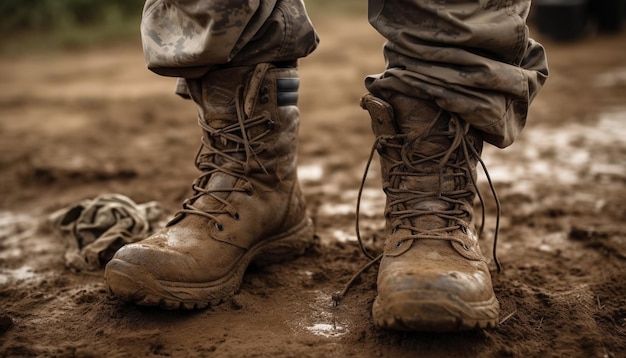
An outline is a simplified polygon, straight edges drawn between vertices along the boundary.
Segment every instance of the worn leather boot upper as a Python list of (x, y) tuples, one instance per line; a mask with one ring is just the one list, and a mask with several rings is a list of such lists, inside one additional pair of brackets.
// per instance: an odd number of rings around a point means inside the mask
[(123, 299), (145, 305), (158, 305), (164, 308), (198, 308), (219, 303), (233, 294), (239, 287), (245, 270), (251, 261), (278, 261), (302, 253), (313, 239), (313, 229), (296, 176), (296, 152), (299, 111), (297, 107), (298, 74), (295, 68), (278, 68), (269, 64), (262, 64), (255, 67), (234, 68), (213, 72), (199, 80), (188, 80), (189, 92), (199, 110), (199, 123), (203, 130), (202, 144), (196, 158), (196, 165), (202, 173), (193, 183), (194, 195), (185, 201), (182, 208), (165, 228), (143, 241), (125, 246), (118, 251), (106, 268), (105, 277), (112, 292)]
[(451, 331), (496, 325), (499, 309), (487, 264), (478, 244), (472, 206), (476, 193), (476, 163), (482, 147), (481, 136), (461, 120), (442, 111), (428, 102), (397, 95), (385, 101), (368, 94), (362, 100), (362, 106), (370, 112), (382, 168), (383, 188), (387, 196), (386, 211), (386, 239), (378, 277), (378, 294), (372, 310), (375, 323), (381, 327), (399, 330)]

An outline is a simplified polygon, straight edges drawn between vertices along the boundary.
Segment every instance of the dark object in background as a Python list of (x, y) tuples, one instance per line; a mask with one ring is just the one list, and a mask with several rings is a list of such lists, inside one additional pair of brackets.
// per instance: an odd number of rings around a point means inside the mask
[(626, 17), (626, 0), (535, 0), (533, 3), (533, 12), (532, 17), (540, 32), (558, 41), (571, 41), (579, 39), (594, 26), (601, 33), (616, 33), (621, 31)]
[(626, 17), (626, 0), (592, 0), (590, 3), (592, 13), (595, 15), (598, 31), (605, 33), (616, 33), (622, 31), (624, 20)]
[(540, 32), (560, 41), (569, 41), (578, 39), (583, 35), (587, 27), (588, 21), (588, 5), (586, 0), (537, 0), (533, 3), (534, 9), (534, 20)]

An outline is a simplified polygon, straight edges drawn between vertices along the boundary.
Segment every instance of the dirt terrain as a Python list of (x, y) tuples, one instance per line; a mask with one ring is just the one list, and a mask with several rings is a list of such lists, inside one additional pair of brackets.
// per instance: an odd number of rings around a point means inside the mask
[[(445, 357), (626, 357), (626, 82), (626, 35), (589, 35), (576, 43), (555, 43), (534, 34), (547, 47), (552, 77), (532, 107), (527, 129), (514, 145), (504, 150), (486, 147), (484, 157), (503, 206), (498, 253), (505, 271), (494, 275), (495, 289), (502, 306), (501, 323), (496, 329), (455, 334), (390, 333), (373, 327), (370, 310), (375, 294), (376, 268), (363, 275), (338, 307), (331, 306), (331, 298), (366, 261), (355, 241), (355, 204), (357, 191), (373, 138), (367, 114), (358, 107), (364, 75), (382, 71), (381, 39), (362, 18), (314, 18), (323, 39), (319, 50), (300, 63), (302, 81), (300, 103), (302, 117), (299, 170), (320, 243), (295, 261), (249, 270), (239, 293), (232, 300), (211, 309), (187, 312), (142, 308), (120, 302), (108, 293), (101, 272), (73, 273), (64, 267), (65, 242), (46, 225), (48, 214), (81, 200), (105, 193), (123, 193), (137, 202), (158, 201), (164, 208), (162, 223), (178, 209), (196, 175), (193, 159), (200, 139), (194, 105), (173, 95), (174, 80), (155, 75), (145, 69), (139, 43), (70, 53), (32, 55), (0, 60), (0, 311), (0, 356), (109, 357), (150, 356), (197, 357), (401, 357), (406, 356)], [(360, 228), (370, 248), (380, 250), (384, 198), (375, 165), (366, 181)], [(483, 174), (480, 185), (487, 199), (487, 228), (480, 246), (490, 256), (496, 212)]]

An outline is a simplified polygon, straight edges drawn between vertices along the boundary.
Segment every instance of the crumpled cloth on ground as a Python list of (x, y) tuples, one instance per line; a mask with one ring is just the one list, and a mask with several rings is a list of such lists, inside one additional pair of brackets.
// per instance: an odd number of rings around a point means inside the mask
[(100, 269), (111, 259), (116, 251), (126, 244), (138, 241), (146, 237), (152, 230), (153, 225), (161, 215), (162, 211), (161, 205), (154, 201), (140, 204), (121, 194), (104, 194), (92, 199), (87, 199), (50, 214), (49, 219), (52, 226), (60, 232), (66, 242), (65, 263), (68, 268), (75, 271), (92, 271)]

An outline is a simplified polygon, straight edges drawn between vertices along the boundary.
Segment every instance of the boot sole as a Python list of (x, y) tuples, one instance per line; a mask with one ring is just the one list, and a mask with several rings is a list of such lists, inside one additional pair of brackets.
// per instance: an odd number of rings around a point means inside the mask
[(499, 304), (495, 296), (486, 301), (477, 303), (466, 303), (457, 296), (438, 291), (420, 291), (418, 292), (400, 292), (388, 295), (383, 299), (377, 297), (373, 305), (372, 311), (375, 324), (381, 328), (400, 331), (445, 332), (454, 332), (495, 327), (499, 316)]
[(113, 259), (107, 264), (105, 272), (105, 279), (111, 292), (122, 300), (144, 306), (157, 306), (164, 309), (200, 309), (220, 304), (232, 296), (238, 291), (247, 267), (253, 262), (260, 265), (264, 265), (286, 261), (301, 255), (313, 244), (314, 234), (314, 225), (309, 217), (302, 223), (293, 228), (287, 233), (264, 240), (246, 252), (239, 261), (226, 276), (214, 281), (197, 283), (165, 281), (156, 279), (142, 266), (133, 264), (117, 259)]

